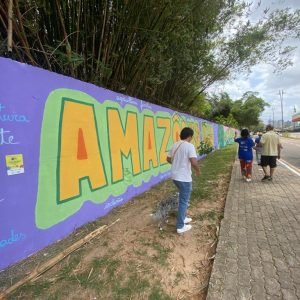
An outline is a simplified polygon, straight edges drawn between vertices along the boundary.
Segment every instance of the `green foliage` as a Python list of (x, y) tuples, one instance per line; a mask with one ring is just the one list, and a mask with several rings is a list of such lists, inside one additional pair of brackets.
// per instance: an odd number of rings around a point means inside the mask
[(214, 150), (214, 149), (215, 148), (210, 145), (202, 141), (201, 140), (199, 147), (198, 145), (197, 150), (200, 156), (203, 155), (208, 154)]
[[(13, 2), (13, 49), (12, 58), (67, 75), (158, 104), (201, 116), (206, 116), (210, 108), (214, 109), (205, 99), (205, 90), (217, 81), (226, 79), (237, 72), (246, 71), (259, 62), (267, 62), (277, 65), (277, 69), (282, 70), (290, 65), (290, 55), (293, 49), (284, 42), (291, 37), (299, 37), (300, 11), (280, 10), (266, 15), (255, 24), (248, 22), (250, 5), (245, 1), (229, 0), (191, 1), (173, 0), (142, 0), (138, 1), (118, 0), (75, 0), (71, 1), (61, 0), (21, 0)], [(5, 45), (7, 41), (8, 7), (9, 0), (2, 0), (0, 8), (0, 55), (6, 55)], [(224, 99), (224, 109), (218, 114), (228, 118), (228, 99)]]
[(226, 117), (225, 117), (222, 115), (217, 116), (215, 117), (215, 121), (220, 124), (222, 124), (230, 127), (237, 128), (239, 124), (238, 124), (237, 120), (233, 117), (232, 113), (228, 113), (230, 114)]
[(211, 108), (210, 117), (213, 118), (219, 117), (222, 116), (225, 120), (230, 115), (233, 104), (233, 101), (227, 93), (224, 92), (217, 95), (216, 94), (212, 95), (209, 99), (210, 104), (211, 102)]
[(264, 125), (263, 121), (259, 120), (259, 123), (257, 125), (253, 126), (251, 126), (251, 130), (255, 132), (263, 132), (265, 129), (265, 123)]
[(263, 98), (258, 97), (258, 93), (253, 92), (249, 92), (244, 93), (241, 99), (238, 99), (235, 101), (229, 97), (228, 93), (222, 93), (219, 95), (213, 94), (209, 99), (212, 108), (209, 117), (213, 119), (217, 122), (227, 126), (234, 127), (234, 128), (241, 127), (256, 128), (259, 124), (261, 125), (259, 118), (261, 114), (264, 110), (266, 106), (270, 105), (262, 99)]
[(232, 109), (232, 114), (233, 116), (237, 121), (240, 126), (241, 127), (245, 127), (249, 128), (253, 126), (257, 126), (259, 123), (259, 119), (260, 115), (264, 110), (265, 106), (269, 106), (269, 104), (265, 102), (262, 98), (258, 97), (258, 93), (248, 92), (242, 96), (242, 98), (237, 101), (234, 102)]

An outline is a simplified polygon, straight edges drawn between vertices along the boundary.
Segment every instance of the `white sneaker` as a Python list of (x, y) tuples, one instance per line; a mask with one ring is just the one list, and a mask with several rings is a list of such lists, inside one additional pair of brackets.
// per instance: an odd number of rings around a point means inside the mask
[(192, 220), (193, 219), (189, 217), (185, 217), (184, 222), (184, 224), (187, 224), (191, 222)]
[(177, 233), (180, 234), (190, 230), (192, 227), (192, 225), (184, 225), (182, 228), (178, 229), (177, 228)]
[(246, 180), (247, 182), (251, 182), (251, 178), (247, 178)]

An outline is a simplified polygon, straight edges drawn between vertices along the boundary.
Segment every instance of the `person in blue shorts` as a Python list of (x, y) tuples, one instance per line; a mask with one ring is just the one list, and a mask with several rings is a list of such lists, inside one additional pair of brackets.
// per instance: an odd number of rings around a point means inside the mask
[(237, 138), (237, 132), (235, 132), (235, 134), (234, 141), (238, 143), (239, 145), (238, 156), (240, 161), (241, 171), (243, 177), (247, 182), (251, 182), (252, 172), (253, 155), (253, 151), (252, 150), (255, 144), (254, 143), (250, 136), (248, 129), (242, 129), (241, 132), (241, 137)]

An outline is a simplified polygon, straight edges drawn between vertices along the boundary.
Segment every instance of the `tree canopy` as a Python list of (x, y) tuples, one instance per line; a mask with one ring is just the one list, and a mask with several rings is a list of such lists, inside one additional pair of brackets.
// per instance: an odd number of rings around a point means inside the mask
[[(226, 79), (234, 73), (248, 70), (254, 65), (263, 61), (273, 63), (279, 69), (284, 69), (290, 64), (289, 55), (293, 49), (289, 47), (284, 47), (286, 39), (292, 37), (299, 38), (300, 11), (282, 10), (267, 14), (257, 23), (252, 23), (248, 20), (250, 5), (241, 0), (132, 0), (2, 0), (0, 7), (0, 55), (8, 54), (6, 49), (8, 22), (8, 1), (13, 1), (13, 50), (11, 55), (14, 59), (93, 83), (97, 85), (179, 110), (201, 116), (210, 108), (205, 99), (205, 90), (217, 81)], [(225, 98), (223, 116), (228, 117), (228, 109)]]
[(220, 123), (228, 126), (237, 127), (246, 127), (252, 129), (257, 127), (261, 122), (259, 118), (261, 113), (263, 112), (266, 106), (270, 106), (262, 98), (258, 96), (258, 93), (248, 91), (241, 98), (234, 101), (227, 93), (222, 93), (219, 95), (214, 94), (208, 101), (211, 106), (210, 112), (208, 115), (210, 118)]

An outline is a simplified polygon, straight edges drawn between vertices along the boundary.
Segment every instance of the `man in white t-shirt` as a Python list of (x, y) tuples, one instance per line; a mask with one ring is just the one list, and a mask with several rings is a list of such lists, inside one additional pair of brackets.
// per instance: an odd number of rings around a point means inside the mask
[(174, 144), (171, 149), (168, 155), (167, 160), (172, 166), (171, 171), (171, 175), (174, 183), (179, 190), (179, 201), (177, 221), (176, 227), (178, 233), (183, 233), (191, 229), (193, 227), (187, 223), (192, 222), (192, 218), (186, 217), (186, 212), (188, 205), (192, 189), (192, 174), (191, 167), (195, 170), (197, 177), (201, 174), (197, 162), (197, 156), (196, 151), (194, 145), (190, 143), (193, 137), (194, 132), (191, 128), (187, 127), (182, 129), (180, 136), (181, 140)]

